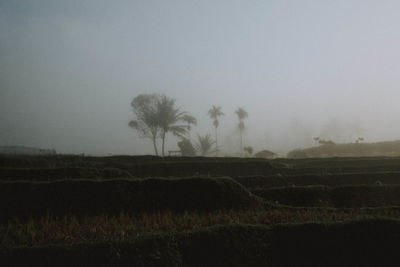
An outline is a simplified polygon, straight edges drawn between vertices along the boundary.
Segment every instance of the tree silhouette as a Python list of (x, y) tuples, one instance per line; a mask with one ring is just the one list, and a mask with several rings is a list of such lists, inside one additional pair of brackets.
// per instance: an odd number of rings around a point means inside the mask
[(186, 111), (182, 111), (178, 108), (175, 107), (175, 100), (171, 99), (164, 95), (150, 94), (142, 94), (135, 97), (131, 104), (133, 111), (137, 119), (130, 121), (129, 126), (137, 130), (141, 137), (146, 137), (152, 140), (156, 155), (158, 155), (158, 151), (156, 141), (157, 138), (161, 138), (162, 144), (162, 156), (165, 156), (165, 142), (167, 133), (170, 132), (174, 135), (179, 137), (184, 138), (188, 131), (187, 125), (179, 124), (184, 122), (184, 116), (188, 115)]
[(159, 95), (155, 94), (142, 94), (135, 97), (131, 103), (132, 109), (137, 119), (129, 121), (129, 126), (135, 129), (139, 132), (139, 136), (151, 139), (153, 144), (154, 150), (156, 155), (158, 155), (158, 151), (157, 147), (156, 140), (159, 136), (160, 132), (160, 126), (158, 123), (158, 112), (157, 110)]
[(184, 138), (176, 144), (178, 145), (178, 146), (181, 152), (181, 155), (184, 156), (194, 156), (196, 155), (196, 151), (191, 142), (189, 139)]
[(166, 135), (169, 132), (176, 136), (183, 138), (187, 135), (188, 131), (187, 126), (182, 124), (177, 123), (184, 123), (184, 117), (188, 113), (185, 111), (181, 111), (180, 108), (175, 108), (175, 99), (171, 99), (164, 95), (162, 95), (159, 100), (157, 104), (157, 115), (158, 123), (161, 129), (160, 135), (162, 143), (162, 155), (165, 156), (165, 151), (164, 151)]
[(209, 117), (212, 119), (213, 119), (213, 124), (215, 128), (215, 149), (216, 157), (218, 154), (218, 139), (217, 130), (219, 126), (219, 122), (218, 117), (222, 116), (225, 114), (221, 111), (221, 107), (213, 105), (211, 109), (208, 112)]
[(215, 142), (212, 139), (210, 134), (206, 134), (208, 135), (202, 136), (198, 135), (198, 140), (195, 146), (197, 151), (199, 152), (201, 156), (205, 156), (212, 152), (212, 147)]
[(238, 128), (239, 128), (240, 138), (240, 154), (242, 157), (243, 153), (243, 132), (245, 128), (244, 121), (245, 118), (248, 117), (248, 113), (242, 108), (238, 108), (235, 112), (238, 117), (239, 121)]

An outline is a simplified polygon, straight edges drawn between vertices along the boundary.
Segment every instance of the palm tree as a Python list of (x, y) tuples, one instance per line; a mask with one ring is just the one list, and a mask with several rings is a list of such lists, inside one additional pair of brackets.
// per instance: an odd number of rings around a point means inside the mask
[(238, 128), (239, 126), (240, 138), (240, 154), (242, 157), (243, 153), (243, 132), (245, 128), (244, 121), (245, 118), (248, 117), (248, 113), (242, 108), (238, 108), (235, 112), (238, 117), (239, 121)]
[(178, 137), (183, 138), (187, 135), (188, 131), (187, 125), (179, 124), (177, 123), (184, 122), (184, 117), (188, 113), (185, 111), (181, 111), (180, 108), (175, 108), (175, 99), (171, 99), (164, 95), (162, 95), (159, 100), (157, 104), (157, 114), (158, 124), (162, 130), (160, 134), (162, 141), (162, 156), (165, 156), (165, 149), (164, 151), (166, 135), (169, 132)]
[(208, 134), (204, 136), (203, 137), (199, 135), (198, 136), (198, 141), (195, 145), (196, 149), (200, 154), (201, 156), (205, 156), (209, 154), (211, 152), (212, 147), (215, 142), (212, 139), (210, 134)]
[(188, 121), (192, 124), (194, 124), (195, 118), (187, 114), (187, 112), (175, 107), (175, 100), (171, 99), (164, 95), (152, 94), (142, 94), (135, 97), (131, 103), (133, 113), (134, 113), (136, 119), (129, 121), (129, 126), (133, 128), (139, 132), (139, 136), (151, 139), (153, 143), (155, 154), (159, 154), (157, 147), (157, 138), (162, 138), (162, 156), (166, 155), (165, 154), (164, 148), (165, 144), (166, 135), (169, 131), (176, 136), (184, 138), (190, 129), (187, 125), (183, 125), (183, 123)]
[(218, 142), (217, 129), (219, 125), (219, 122), (218, 117), (222, 116), (225, 114), (221, 111), (221, 107), (213, 105), (211, 109), (208, 112), (209, 117), (212, 119), (213, 119), (213, 124), (215, 128), (215, 149), (216, 157), (218, 154)]

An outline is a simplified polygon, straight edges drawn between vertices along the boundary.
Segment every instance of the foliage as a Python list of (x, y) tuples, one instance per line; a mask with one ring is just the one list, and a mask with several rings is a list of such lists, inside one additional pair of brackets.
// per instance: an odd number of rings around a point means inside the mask
[(198, 152), (199, 152), (201, 156), (206, 156), (212, 152), (212, 147), (215, 142), (212, 140), (211, 135), (207, 134), (208, 135), (202, 136), (198, 135), (198, 140), (196, 144), (196, 148)]
[(334, 145), (335, 143), (331, 140), (327, 140), (317, 137), (316, 137), (313, 139), (317, 142), (319, 143), (317, 144), (324, 145)]
[(244, 119), (248, 117), (248, 115), (247, 111), (246, 111), (242, 108), (238, 108), (235, 112), (238, 117), (239, 121), (243, 121)]
[(190, 156), (188, 157), (194, 156), (196, 155), (196, 151), (192, 144), (190, 140), (186, 138), (184, 138), (176, 144), (178, 145), (178, 146), (181, 152), (181, 155), (184, 156)]
[(156, 94), (143, 94), (135, 97), (131, 103), (132, 109), (137, 119), (129, 121), (129, 126), (137, 130), (140, 136), (151, 139), (153, 143), (154, 150), (156, 155), (158, 155), (156, 140), (159, 137), (161, 129), (158, 116), (159, 115), (158, 106), (160, 96)]
[(225, 114), (221, 111), (221, 107), (213, 105), (211, 109), (208, 112), (209, 117), (212, 119), (213, 119), (213, 124), (215, 128), (215, 149), (216, 157), (218, 154), (218, 149), (219, 151), (218, 144), (218, 138), (217, 129), (219, 126), (219, 122), (218, 117), (222, 116)]
[(400, 141), (387, 141), (389, 142), (366, 143), (362, 143), (356, 142), (357, 143), (340, 144), (325, 144), (317, 147), (313, 147), (305, 149), (299, 149), (291, 151), (287, 154), (287, 158), (300, 158), (323, 157), (369, 157), (388, 156), (392, 157), (396, 156), (400, 156)]
[[(175, 107), (175, 99), (171, 99), (164, 95), (150, 94), (142, 94), (135, 97), (131, 104), (133, 111), (137, 119), (130, 121), (129, 126), (135, 129), (139, 132), (140, 136), (148, 138), (152, 140), (156, 155), (158, 155), (158, 151), (156, 141), (157, 138), (161, 138), (162, 144), (162, 156), (165, 156), (165, 142), (167, 133), (170, 132), (174, 135), (182, 138), (187, 135), (191, 124), (196, 124), (196, 119), (192, 116), (188, 115), (186, 111), (182, 111), (178, 108)], [(188, 125), (179, 124), (186, 122)]]
[(191, 129), (191, 126), (189, 125), (197, 125), (197, 119), (194, 117), (190, 115), (186, 114), (184, 116), (183, 114), (182, 121), (187, 123), (187, 128), (190, 132)]
[(218, 128), (219, 124), (219, 122), (218, 117), (222, 116), (225, 114), (221, 111), (221, 107), (213, 105), (211, 109), (208, 112), (209, 117), (212, 119), (213, 119), (213, 124), (215, 128)]
[(158, 123), (161, 129), (161, 134), (160, 132), (162, 143), (162, 156), (165, 156), (165, 150), (164, 152), (166, 133), (171, 132), (172, 134), (181, 138), (185, 137), (189, 130), (186, 125), (178, 124), (184, 122), (188, 120), (193, 121), (194, 117), (187, 118), (189, 117), (186, 111), (181, 111), (180, 108), (175, 108), (175, 100), (171, 99), (164, 95), (162, 95), (159, 100), (157, 105), (158, 117)]
[(238, 128), (239, 128), (240, 138), (240, 152), (242, 156), (243, 150), (243, 132), (245, 128), (244, 119), (248, 117), (248, 113), (242, 108), (238, 108), (235, 112), (238, 117), (239, 121)]

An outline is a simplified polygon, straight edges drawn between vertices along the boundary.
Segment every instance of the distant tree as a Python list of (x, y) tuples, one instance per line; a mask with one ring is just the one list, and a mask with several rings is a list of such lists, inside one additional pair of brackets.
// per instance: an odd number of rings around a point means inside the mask
[(177, 144), (180, 149), (182, 157), (183, 156), (194, 156), (196, 155), (196, 151), (192, 144), (190, 140), (186, 138), (183, 138), (182, 140), (177, 143)]
[(243, 154), (243, 134), (245, 127), (244, 123), (244, 119), (248, 117), (248, 113), (242, 108), (238, 108), (235, 112), (238, 117), (239, 121), (239, 122), (238, 126), (240, 135), (240, 149), (241, 157)]
[(315, 141), (319, 143), (317, 144), (324, 145), (334, 145), (335, 143), (331, 140), (327, 140), (317, 137), (313, 138), (314, 140)]
[(142, 94), (135, 97), (131, 103), (132, 108), (135, 115), (137, 119), (129, 121), (129, 126), (135, 129), (139, 132), (139, 136), (151, 139), (153, 144), (154, 150), (156, 155), (158, 155), (158, 152), (156, 140), (159, 136), (161, 129), (158, 118), (158, 103), (160, 96), (156, 94)]
[(221, 107), (213, 105), (211, 109), (208, 112), (209, 117), (213, 120), (213, 124), (215, 128), (215, 149), (216, 157), (218, 154), (218, 139), (217, 130), (219, 126), (219, 122), (218, 117), (222, 116), (225, 114), (221, 111)]
[(196, 144), (196, 149), (200, 154), (201, 156), (205, 156), (211, 153), (212, 151), (212, 146), (213, 146), (215, 142), (212, 139), (210, 134), (206, 134), (208, 135), (202, 136), (198, 135), (198, 141)]
[(360, 137), (356, 139), (355, 143), (357, 143), (357, 144), (365, 140), (364, 139), (363, 137)]
[(140, 136), (148, 138), (152, 140), (156, 155), (158, 155), (157, 143), (156, 142), (157, 138), (161, 138), (162, 144), (162, 156), (165, 156), (165, 142), (167, 133), (170, 132), (174, 135), (183, 138), (188, 133), (188, 129), (186, 125), (183, 125), (185, 115), (188, 115), (187, 112), (181, 110), (175, 107), (175, 100), (171, 99), (164, 95), (150, 94), (142, 94), (135, 97), (131, 103), (136, 119), (130, 122), (129, 126), (137, 130)]

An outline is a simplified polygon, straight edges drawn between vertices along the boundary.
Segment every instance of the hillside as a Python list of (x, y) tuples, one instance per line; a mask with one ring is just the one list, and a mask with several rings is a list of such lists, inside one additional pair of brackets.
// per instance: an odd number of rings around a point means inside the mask
[(336, 144), (326, 144), (315, 147), (304, 149), (298, 149), (290, 151), (287, 155), (288, 158), (304, 158), (321, 157), (325, 158), (334, 157), (370, 157), (389, 156), (391, 157), (396, 156), (400, 156), (400, 139), (395, 141), (390, 141), (371, 143), (358, 143)]

